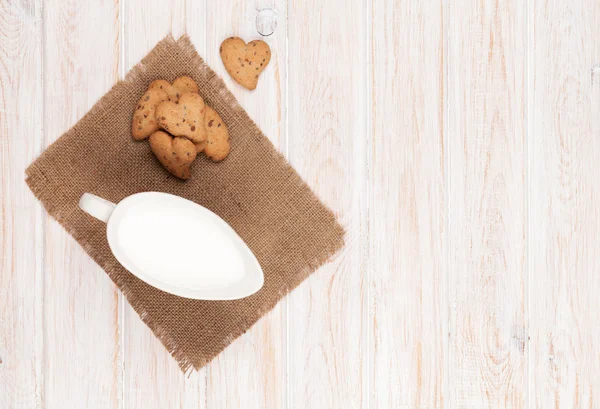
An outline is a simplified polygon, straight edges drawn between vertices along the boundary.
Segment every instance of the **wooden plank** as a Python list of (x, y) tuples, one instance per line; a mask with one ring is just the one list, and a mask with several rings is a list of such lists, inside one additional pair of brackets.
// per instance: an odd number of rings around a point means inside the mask
[(373, 140), (370, 152), (370, 205), (369, 226), (372, 270), (370, 283), (372, 310), (369, 333), (372, 339), (368, 353), (373, 359), (370, 377), (370, 408), (442, 408), (445, 404), (447, 336), (446, 259), (446, 228), (445, 175), (447, 164), (444, 145), (444, 47), (442, 2), (412, 2), (375, 0), (373, 4), (372, 26)]
[(598, 295), (600, 287), (599, 263), (600, 243), (598, 233), (600, 229), (598, 164), (600, 160), (600, 78), (596, 73), (591, 75), (592, 67), (600, 62), (600, 44), (597, 40), (600, 33), (600, 3), (592, 0), (576, 2), (550, 2), (532, 1), (530, 37), (533, 44), (533, 74), (531, 115), (533, 130), (530, 143), (530, 227), (531, 337), (532, 341), (531, 378), (532, 390), (530, 408), (596, 408), (600, 401), (600, 306)]
[[(45, 315), (44, 408), (84, 407), (95, 406), (107, 408), (120, 408), (122, 390), (119, 337), (119, 306), (118, 291), (104, 271), (96, 265), (82, 249), (54, 219), (48, 218), (45, 227), (45, 274), (43, 306)], [(114, 1), (78, 2), (74, 0), (46, 0), (44, 4), (44, 137), (46, 146), (56, 139), (88, 111), (93, 105), (118, 79), (119, 9)]]
[(447, 22), (448, 31), (449, 179), (448, 214), (449, 222), (449, 293), (450, 299), (449, 408), (520, 408), (524, 406), (527, 392), (528, 331), (526, 245), (527, 236), (525, 152), (526, 130), (525, 78), (526, 72), (526, 4), (516, 0), (503, 2), (487, 1), (450, 1)]
[[(206, 10), (190, 11), (190, 1), (187, 8), (188, 19), (187, 32), (205, 60), (223, 79), (250, 116), (277, 147), (285, 153), (286, 141), (285, 111), (286, 95), (286, 4), (284, 0), (260, 0), (254, 1), (229, 0), (217, 2), (207, 2)], [(285, 335), (284, 308), (281, 303), (207, 365), (207, 408), (213, 409), (238, 408), (281, 408), (284, 404), (285, 380)], [(264, 9), (261, 15), (267, 15), (271, 9), (277, 16), (277, 28), (271, 36), (262, 38), (271, 48), (272, 58), (268, 67), (261, 75), (256, 90), (248, 91), (233, 81), (223, 66), (219, 51), (220, 44), (227, 37), (238, 36), (247, 41), (261, 38), (257, 31), (256, 22), (258, 11)], [(193, 17), (206, 15), (205, 24), (193, 24)], [(205, 26), (206, 32), (201, 31)]]
[(0, 1), (0, 88), (0, 327), (0, 406), (7, 409), (28, 408), (41, 408), (43, 397), (43, 304), (43, 245), (42, 208), (24, 182), (24, 170), (42, 150), (42, 118), (43, 114), (42, 73), (42, 14), (41, 1), (20, 2)]
[(362, 0), (340, 1), (293, 1), (288, 4), (289, 140), (289, 157), (293, 165), (326, 205), (332, 208), (346, 230), (345, 247), (331, 262), (317, 271), (288, 297), (288, 408), (324, 408), (359, 407), (363, 402), (363, 378), (365, 366), (365, 304), (363, 294), (365, 286), (365, 270), (362, 259), (366, 253), (366, 169), (367, 113), (370, 108), (367, 101), (367, 30), (366, 7)]
[[(125, 396), (124, 408), (129, 409), (142, 408), (146, 409), (171, 407), (198, 408), (205, 408), (205, 371), (189, 373), (189, 377), (182, 373), (177, 363), (127, 302), (124, 309), (124, 374)], [(123, 46), (123, 75), (137, 63), (165, 36), (171, 32), (176, 39), (185, 32), (186, 21), (186, 0), (174, 0), (167, 2), (156, 0), (126, 0), (122, 5), (123, 24), (122, 28)], [(204, 1), (195, 1), (188, 12), (203, 10)], [(203, 12), (194, 17), (203, 18)]]

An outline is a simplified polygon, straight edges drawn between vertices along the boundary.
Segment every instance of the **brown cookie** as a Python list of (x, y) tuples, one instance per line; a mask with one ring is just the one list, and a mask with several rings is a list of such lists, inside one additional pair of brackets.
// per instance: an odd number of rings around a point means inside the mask
[(172, 84), (165, 80), (155, 80), (150, 84), (149, 89), (160, 89), (164, 91), (168, 94), (170, 101), (177, 102), (180, 96), (185, 93), (190, 92), (198, 93), (199, 89), (198, 86), (194, 80), (188, 76), (182, 76), (175, 79)]
[(132, 135), (135, 140), (141, 140), (146, 138), (159, 129), (157, 120), (155, 115), (155, 111), (158, 104), (169, 99), (167, 93), (159, 89), (149, 89), (144, 94), (139, 101), (134, 112), (132, 123)]
[(230, 151), (230, 146), (228, 129), (216, 111), (210, 107), (206, 105), (205, 120), (205, 125), (207, 132), (207, 136), (206, 143), (203, 150), (204, 150), (205, 155), (214, 161), (220, 161), (226, 158)]
[(269, 63), (271, 55), (270, 47), (264, 41), (258, 40), (251, 41), (247, 45), (240, 37), (230, 37), (223, 41), (220, 48), (220, 54), (224, 65), (228, 72), (235, 81), (246, 88), (252, 90), (256, 88), (259, 76)]
[(191, 77), (187, 76), (182, 76), (177, 78), (173, 82), (172, 86), (179, 90), (181, 94), (189, 92), (199, 93), (199, 88), (197, 84)]
[(166, 92), (168, 96), (168, 100), (172, 101), (176, 101), (178, 99), (176, 96), (178, 90), (173, 87), (168, 81), (164, 80), (160, 79), (162, 80), (156, 80), (151, 83), (150, 84), (148, 88), (149, 90), (154, 89), (158, 89), (163, 91)]
[(186, 93), (181, 95), (178, 102), (164, 101), (159, 104), (156, 109), (156, 117), (158, 122), (158, 126), (173, 135), (186, 137), (195, 143), (200, 142), (206, 139), (206, 131), (204, 125), (204, 119), (205, 105), (201, 96), (196, 93)]
[(194, 143), (194, 144), (196, 148), (196, 152), (199, 153), (203, 151), (206, 145), (207, 141), (205, 139), (204, 141), (196, 143)]
[(177, 137), (173, 137), (167, 133), (162, 131), (156, 131), (150, 136), (149, 141), (152, 151), (159, 161), (169, 172), (177, 177), (185, 180), (190, 177), (190, 166), (197, 155), (194, 144), (186, 138)]

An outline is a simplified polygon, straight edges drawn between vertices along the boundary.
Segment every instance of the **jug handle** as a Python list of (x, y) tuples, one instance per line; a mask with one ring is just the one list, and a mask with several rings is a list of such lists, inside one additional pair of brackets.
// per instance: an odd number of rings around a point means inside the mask
[(81, 197), (79, 203), (79, 207), (88, 214), (105, 223), (107, 223), (116, 205), (109, 201), (89, 193), (84, 193)]

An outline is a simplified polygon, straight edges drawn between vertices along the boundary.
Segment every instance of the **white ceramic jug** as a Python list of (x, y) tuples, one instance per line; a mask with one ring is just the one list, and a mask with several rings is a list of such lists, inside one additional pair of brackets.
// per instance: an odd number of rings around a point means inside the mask
[(82, 210), (107, 224), (107, 241), (116, 259), (130, 272), (147, 283), (163, 291), (187, 298), (210, 300), (228, 300), (246, 297), (258, 291), (264, 283), (263, 272), (256, 258), (241, 238), (223, 219), (204, 207), (181, 197), (159, 192), (145, 192), (132, 195), (115, 204), (87, 192), (81, 197), (79, 205)]

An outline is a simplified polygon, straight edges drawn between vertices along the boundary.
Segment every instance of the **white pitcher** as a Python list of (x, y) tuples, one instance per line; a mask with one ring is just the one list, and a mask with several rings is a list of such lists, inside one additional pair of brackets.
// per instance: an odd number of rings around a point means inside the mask
[(263, 272), (255, 256), (237, 233), (221, 218), (209, 210), (193, 202), (178, 196), (157, 192), (145, 192), (132, 195), (115, 204), (87, 192), (81, 197), (79, 205), (82, 210), (107, 224), (107, 241), (116, 259), (130, 272), (147, 283), (163, 291), (187, 298), (210, 300), (227, 300), (243, 298), (255, 293), (262, 287), (264, 281)]

